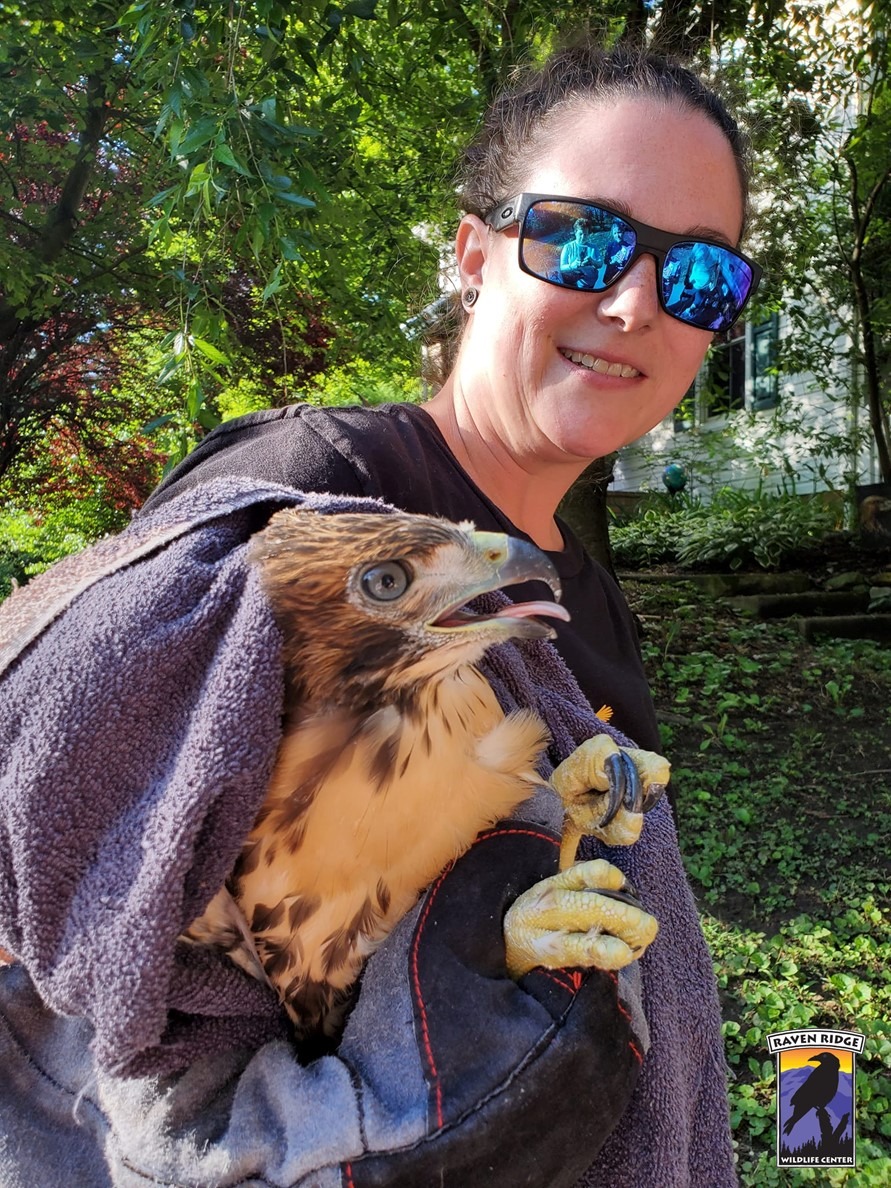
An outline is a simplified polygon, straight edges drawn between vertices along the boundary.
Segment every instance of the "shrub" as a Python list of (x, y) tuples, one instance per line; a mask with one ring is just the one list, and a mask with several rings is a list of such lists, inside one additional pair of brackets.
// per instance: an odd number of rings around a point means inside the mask
[(419, 402), (422, 392), (419, 379), (411, 374), (394, 372), (391, 367), (383, 367), (363, 359), (356, 359), (346, 366), (332, 368), (315, 377), (313, 384), (305, 389), (299, 398), (315, 404), (332, 405), (360, 404), (371, 406), (392, 402)]
[(766, 569), (778, 566), (787, 555), (822, 539), (836, 527), (836, 511), (821, 500), (786, 494), (753, 493), (725, 488), (710, 502), (688, 497), (658, 497), (634, 520), (611, 528), (611, 541), (616, 563), (631, 567), (641, 567), (667, 562), (693, 566), (717, 563), (735, 569), (753, 562)]
[(126, 515), (111, 508), (99, 497), (56, 507), (42, 516), (20, 509), (0, 510), (0, 599), (7, 597), (15, 584), (21, 585), (66, 555), (81, 550), (103, 533), (115, 530), (124, 526)]

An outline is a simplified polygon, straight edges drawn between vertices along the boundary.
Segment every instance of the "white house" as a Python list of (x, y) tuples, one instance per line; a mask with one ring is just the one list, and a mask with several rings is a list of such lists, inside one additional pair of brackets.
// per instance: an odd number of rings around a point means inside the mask
[(868, 444), (857, 450), (850, 444), (863, 436), (862, 413), (851, 393), (851, 384), (840, 382), (829, 392), (810, 374), (780, 375), (774, 361), (779, 337), (792, 332), (789, 317), (775, 315), (762, 323), (740, 322), (727, 335), (713, 344), (704, 364), (681, 406), (645, 437), (622, 450), (615, 468), (614, 491), (663, 491), (662, 472), (669, 463), (680, 463), (687, 476), (686, 492), (706, 498), (722, 487), (793, 491), (803, 494), (824, 490), (846, 490), (852, 481), (860, 484), (880, 481), (875, 456)]
[[(788, 314), (760, 322), (739, 323), (723, 341), (715, 342), (684, 404), (649, 435), (623, 450), (615, 472), (615, 491), (663, 490), (662, 472), (667, 463), (678, 462), (688, 474), (687, 491), (706, 498), (721, 486), (793, 490), (803, 494), (880, 483), (881, 477), (852, 359), (852, 341), (840, 334), (834, 343), (838, 368), (820, 381), (808, 374), (784, 374), (776, 362), (778, 342), (789, 341), (797, 330)], [(829, 161), (840, 162), (852, 121), (871, 108), (870, 67), (882, 57), (864, 0), (814, 0), (789, 15), (790, 36), (799, 36), (810, 21), (809, 36), (804, 42), (814, 49), (814, 69), (806, 91), (784, 93), (783, 97), (817, 113), (823, 128), (823, 147)], [(820, 198), (831, 203), (833, 192), (847, 215), (847, 182), (841, 182), (834, 192), (830, 183)], [(819, 304), (824, 290), (815, 274), (811, 300)], [(762, 194), (763, 214), (769, 218), (775, 199)], [(862, 193), (858, 198), (861, 214), (865, 199)]]

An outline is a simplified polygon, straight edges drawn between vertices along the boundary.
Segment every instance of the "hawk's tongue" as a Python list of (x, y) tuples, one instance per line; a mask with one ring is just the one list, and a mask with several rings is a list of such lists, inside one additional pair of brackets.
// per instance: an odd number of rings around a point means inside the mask
[(493, 617), (514, 617), (518, 618), (539, 616), (556, 618), (565, 621), (570, 621), (570, 613), (561, 605), (548, 601), (511, 604), (499, 609)]

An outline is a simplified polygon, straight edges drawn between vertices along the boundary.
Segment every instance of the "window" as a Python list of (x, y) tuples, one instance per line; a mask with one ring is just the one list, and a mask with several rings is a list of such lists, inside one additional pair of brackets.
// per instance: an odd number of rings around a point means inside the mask
[(758, 410), (776, 407), (779, 401), (778, 386), (778, 376), (775, 369), (776, 350), (778, 337), (778, 317), (775, 313), (769, 320), (751, 328), (752, 409)]
[(725, 417), (734, 411), (747, 407), (756, 411), (775, 407), (779, 402), (779, 388), (776, 361), (779, 319), (776, 313), (765, 321), (757, 324), (738, 323), (723, 335), (716, 336), (695, 381), (674, 412), (674, 432), (688, 431), (696, 422)]
[(738, 323), (729, 330), (714, 339), (700, 373), (700, 392), (703, 403), (704, 417), (709, 418), (725, 416), (731, 412), (745, 407), (746, 329), (744, 323)]

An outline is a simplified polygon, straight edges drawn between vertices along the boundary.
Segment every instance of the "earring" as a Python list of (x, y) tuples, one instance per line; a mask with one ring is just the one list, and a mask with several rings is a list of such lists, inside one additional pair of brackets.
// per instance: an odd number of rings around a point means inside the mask
[(462, 296), (462, 303), (467, 310), (474, 305), (478, 298), (479, 294), (477, 289), (473, 287), (468, 287), (464, 292)]

